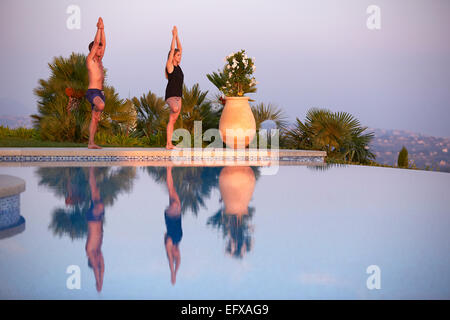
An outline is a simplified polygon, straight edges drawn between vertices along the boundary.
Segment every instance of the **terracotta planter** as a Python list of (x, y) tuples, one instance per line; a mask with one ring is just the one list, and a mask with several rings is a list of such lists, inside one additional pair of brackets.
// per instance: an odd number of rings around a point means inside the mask
[(219, 177), (219, 188), (225, 208), (224, 209), (224, 213), (242, 216), (248, 214), (248, 206), (254, 192), (255, 180), (255, 176), (253, 171), (250, 167), (238, 166), (233, 167), (229, 166), (223, 168)]
[[(256, 123), (248, 101), (250, 97), (227, 97), (225, 105), (220, 119), (219, 128), (222, 140), (225, 142), (228, 147), (236, 149), (239, 147), (246, 147), (253, 139), (256, 133)], [(226, 132), (230, 129), (234, 131), (228, 133)]]

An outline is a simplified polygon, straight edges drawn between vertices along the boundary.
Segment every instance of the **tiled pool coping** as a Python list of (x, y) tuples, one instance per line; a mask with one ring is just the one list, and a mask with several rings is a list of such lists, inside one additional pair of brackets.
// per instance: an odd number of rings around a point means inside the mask
[(195, 149), (167, 150), (163, 148), (106, 148), (98, 150), (92, 150), (85, 148), (0, 148), (0, 166), (7, 166), (25, 164), (25, 165), (47, 163), (53, 165), (57, 163), (68, 164), (73, 163), (79, 165), (85, 163), (100, 163), (118, 165), (133, 165), (136, 161), (139, 165), (160, 163), (160, 165), (171, 161), (181, 165), (225, 165), (229, 164), (258, 165), (284, 164), (317, 165), (324, 164), (326, 151), (270, 149), (250, 149), (242, 150), (220, 149)]

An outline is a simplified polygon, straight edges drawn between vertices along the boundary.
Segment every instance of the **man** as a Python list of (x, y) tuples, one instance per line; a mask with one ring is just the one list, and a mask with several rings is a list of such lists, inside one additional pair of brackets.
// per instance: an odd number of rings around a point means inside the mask
[(103, 21), (101, 17), (99, 17), (97, 25), (97, 32), (94, 41), (89, 44), (89, 48), (90, 52), (87, 57), (86, 62), (89, 78), (89, 85), (86, 94), (87, 100), (91, 103), (92, 111), (92, 116), (89, 128), (89, 138), (88, 149), (102, 149), (96, 144), (94, 139), (101, 113), (105, 106), (105, 98), (103, 90), (104, 73), (102, 61), (106, 44)]
[(91, 203), (86, 215), (88, 231), (85, 248), (88, 259), (88, 266), (93, 269), (94, 274), (96, 281), (96, 288), (99, 293), (102, 289), (104, 272), (105, 267), (103, 255), (101, 250), (103, 237), (103, 222), (105, 213), (105, 209), (100, 190), (97, 184), (96, 178), (98, 177), (98, 172), (96, 176), (95, 167), (89, 167), (89, 184), (91, 195)]

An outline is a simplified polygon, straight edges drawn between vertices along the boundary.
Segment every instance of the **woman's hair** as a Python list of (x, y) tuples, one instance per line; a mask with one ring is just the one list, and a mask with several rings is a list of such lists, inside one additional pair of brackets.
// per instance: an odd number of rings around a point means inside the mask
[[(177, 48), (175, 48), (174, 51), (174, 56), (177, 52), (181, 51)], [(170, 50), (168, 54), (168, 58), (169, 58), (171, 50)]]
[[(174, 56), (177, 52), (181, 51), (177, 48), (175, 48), (174, 51)], [(168, 78), (168, 74), (166, 68), (165, 69), (165, 74), (167, 80)], [(168, 54), (168, 58), (166, 59), (169, 59), (171, 51), (171, 49)]]

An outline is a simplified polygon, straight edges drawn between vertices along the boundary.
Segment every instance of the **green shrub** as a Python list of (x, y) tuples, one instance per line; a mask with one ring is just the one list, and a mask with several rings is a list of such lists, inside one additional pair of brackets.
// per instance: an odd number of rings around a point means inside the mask
[(0, 126), (0, 138), (4, 138), (9, 137), (13, 138), (32, 139), (36, 139), (38, 136), (38, 132), (34, 129), (30, 129), (23, 127), (12, 129), (8, 127)]
[(398, 162), (397, 160), (398, 167), (403, 168), (407, 168), (408, 166), (409, 161), (408, 160), (408, 153), (407, 149), (403, 146), (398, 156)]

